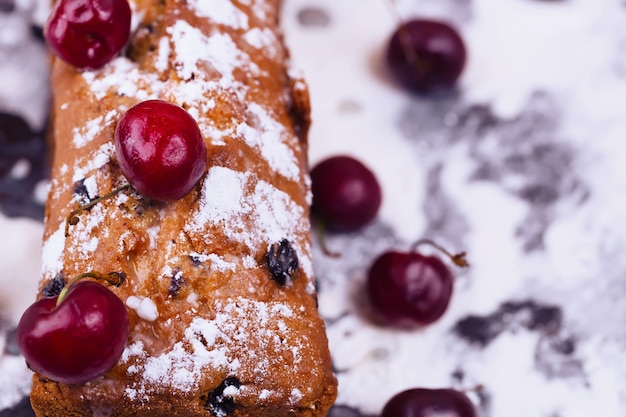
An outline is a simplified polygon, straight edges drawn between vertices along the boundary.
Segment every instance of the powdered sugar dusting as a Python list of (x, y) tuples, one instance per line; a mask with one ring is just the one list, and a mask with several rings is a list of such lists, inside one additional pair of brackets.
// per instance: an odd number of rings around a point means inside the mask
[[(267, 182), (256, 179), (249, 173), (238, 172), (222, 167), (211, 167), (204, 180), (198, 211), (185, 229), (196, 232), (205, 232), (207, 226), (218, 226), (228, 238), (245, 244), (252, 249), (268, 246), (285, 238), (292, 242), (299, 257), (302, 261), (301, 266), (307, 276), (312, 277), (312, 266), (308, 259), (309, 250), (301, 247), (297, 244), (296, 236), (305, 233), (310, 226), (304, 215), (304, 208), (295, 203), (290, 196)], [(253, 194), (249, 196), (245, 194), (245, 189), (251, 181), (254, 188)], [(252, 227), (246, 226), (251, 221)]]
[(276, 56), (277, 52), (276, 45), (276, 37), (274, 33), (268, 29), (252, 28), (244, 34), (244, 39), (252, 46), (262, 51), (267, 54), (271, 57)]
[(216, 0), (212, 1), (194, 0), (188, 0), (188, 5), (192, 7), (196, 12), (198, 16), (209, 18), (217, 23), (225, 25), (235, 29), (248, 29), (248, 16), (239, 9), (230, 0)]
[(54, 231), (43, 244), (42, 251), (42, 271), (43, 275), (54, 276), (62, 271), (63, 267), (63, 254), (65, 246), (65, 237), (64, 224), (61, 224), (55, 233)]
[(234, 81), (233, 72), (237, 67), (244, 67), (243, 62), (250, 66), (249, 59), (237, 46), (229, 35), (224, 33), (216, 33), (210, 36), (205, 36), (200, 30), (181, 20), (176, 22), (173, 26), (167, 29), (174, 45), (175, 56), (174, 62), (178, 75), (184, 80), (189, 80), (196, 75), (200, 76), (201, 72), (198, 68), (198, 64), (202, 62), (209, 64), (217, 70), (222, 77), (221, 84), (225, 87), (231, 87)]
[(110, 162), (111, 158), (115, 151), (114, 146), (112, 142), (105, 142), (87, 161), (83, 160), (77, 161), (74, 167), (74, 171), (72, 179), (73, 182), (77, 182), (85, 178), (87, 174), (101, 168)]
[(253, 126), (243, 123), (238, 126), (237, 133), (243, 136), (247, 144), (252, 147), (259, 149), (264, 158), (268, 161), (272, 169), (293, 180), (298, 180), (300, 173), (300, 168), (293, 152), (286, 143), (289, 137), (283, 125), (277, 121), (261, 106), (255, 103), (250, 103), (247, 110), (253, 117)]
[(158, 91), (155, 87), (162, 85), (155, 74), (151, 74), (140, 71), (137, 65), (125, 57), (118, 57), (105, 66), (102, 70), (94, 71), (83, 71), (82, 76), (89, 85), (90, 89), (98, 100), (104, 98), (111, 90), (115, 93), (123, 96), (134, 97), (140, 100), (146, 100), (152, 98), (156, 98)]
[[(127, 364), (129, 375), (141, 374), (140, 381), (126, 390), (126, 396), (145, 398), (157, 386), (161, 387), (165, 385), (175, 391), (188, 392), (194, 389), (204, 373), (219, 371), (235, 373), (240, 369), (240, 361), (257, 363), (255, 372), (264, 376), (271, 368), (273, 360), (282, 361), (281, 355), (288, 345), (305, 346), (307, 341), (291, 335), (285, 325), (280, 326), (285, 329), (280, 338), (273, 327), (287, 318), (295, 318), (295, 313), (289, 306), (275, 302), (257, 302), (241, 298), (237, 298), (216, 303), (217, 314), (213, 320), (197, 317), (193, 319), (184, 333), (184, 339), (176, 344), (169, 350), (158, 356), (149, 356), (145, 350), (143, 343), (139, 341), (130, 344), (122, 354), (121, 362)], [(264, 350), (271, 348), (276, 352), (276, 359), (257, 356), (256, 352), (245, 347), (250, 343), (254, 343)], [(282, 341), (281, 337), (290, 339), (288, 343)]]
[(111, 110), (106, 115), (97, 117), (89, 121), (82, 127), (77, 127), (73, 129), (74, 134), (73, 139), (74, 146), (77, 148), (81, 148), (93, 140), (96, 135), (105, 127), (111, 124), (119, 113), (115, 110)]

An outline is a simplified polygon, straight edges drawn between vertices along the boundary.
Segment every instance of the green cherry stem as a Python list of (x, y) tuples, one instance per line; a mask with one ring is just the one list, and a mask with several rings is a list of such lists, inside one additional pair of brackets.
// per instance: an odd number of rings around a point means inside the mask
[(59, 294), (57, 299), (56, 306), (58, 307), (66, 296), (71, 286), (78, 281), (82, 279), (88, 278), (92, 278), (99, 281), (104, 281), (111, 285), (118, 287), (122, 285), (126, 278), (126, 274), (123, 272), (110, 272), (106, 274), (101, 273), (93, 271), (80, 274), (71, 279), (63, 288)]
[(340, 252), (333, 251), (328, 247), (326, 238), (327, 234), (327, 230), (326, 225), (324, 221), (320, 219), (316, 219), (315, 224), (319, 242), (322, 250), (325, 255), (334, 258), (338, 258), (342, 256)]
[(82, 206), (77, 209), (70, 212), (66, 219), (65, 230), (65, 237), (69, 236), (69, 225), (76, 225), (79, 221), (78, 215), (85, 211), (89, 209), (98, 203), (104, 200), (112, 197), (119, 193), (131, 188), (131, 185), (128, 183), (104, 195), (97, 198)]
[(462, 252), (455, 254), (450, 252), (437, 243), (430, 239), (420, 239), (411, 246), (411, 251), (416, 253), (418, 246), (424, 245), (428, 245), (433, 247), (440, 251), (448, 257), (456, 266), (461, 267), (468, 267), (469, 264), (466, 258), (466, 252)]

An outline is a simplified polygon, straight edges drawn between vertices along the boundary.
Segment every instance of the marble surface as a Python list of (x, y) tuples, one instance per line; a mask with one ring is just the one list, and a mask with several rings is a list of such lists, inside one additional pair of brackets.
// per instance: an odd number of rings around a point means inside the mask
[[(310, 164), (343, 152), (360, 159), (375, 172), (385, 191), (379, 218), (358, 233), (328, 236), (328, 245), (343, 256), (330, 259), (316, 245), (315, 260), (321, 314), (325, 317), (340, 391), (332, 417), (376, 415), (391, 395), (410, 387), (450, 387), (467, 390), (482, 417), (626, 417), (626, 251), (626, 149), (626, 3), (620, 0), (398, 0), (394, 3), (401, 20), (419, 16), (446, 20), (456, 26), (467, 43), (469, 60), (456, 91), (444, 97), (413, 96), (391, 83), (380, 55), (397, 22), (385, 0), (284, 0), (283, 22), (295, 69), (303, 71), (311, 88), (313, 124), (310, 136)], [(36, 281), (40, 225), (36, 219), (43, 185), (35, 171), (7, 162), (11, 169), (0, 171), (0, 228), (4, 238), (0, 246), (0, 331), (0, 416), (28, 415), (27, 402), (18, 403), (28, 390), (28, 375), (12, 342), (11, 331)], [(402, 249), (421, 237), (430, 237), (456, 251), (466, 251), (471, 265), (468, 269), (456, 270), (455, 290), (449, 309), (437, 323), (415, 332), (376, 327), (367, 317), (363, 286), (367, 270), (376, 255), (391, 248)], [(20, 113), (30, 122), (36, 138), (45, 125), (46, 90), (45, 51), (36, 34), (46, 9), (32, 0), (18, 0), (12, 11), (0, 0), (0, 110)], [(11, 211), (14, 195), (33, 196), (20, 204), (32, 208), (30, 219)], [(30, 178), (14, 193), (16, 179)], [(0, 150), (0, 163), (6, 156), (6, 147)]]

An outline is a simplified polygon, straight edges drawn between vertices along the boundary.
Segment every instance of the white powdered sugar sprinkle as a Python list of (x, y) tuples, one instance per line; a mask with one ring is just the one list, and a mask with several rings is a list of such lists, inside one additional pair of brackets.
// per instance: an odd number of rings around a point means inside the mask
[(189, 80), (205, 71), (198, 70), (198, 64), (203, 62), (212, 66), (222, 77), (220, 84), (225, 87), (231, 87), (234, 81), (233, 72), (236, 68), (250, 66), (249, 58), (240, 50), (229, 35), (224, 33), (217, 33), (207, 37), (200, 30), (181, 20), (177, 22), (166, 30), (171, 37), (174, 47), (175, 55), (174, 62), (178, 75), (184, 80)]
[[(149, 356), (142, 341), (137, 341), (130, 344), (123, 353), (121, 363), (128, 364), (129, 375), (141, 374), (140, 382), (127, 388), (125, 395), (134, 398), (138, 396), (143, 398), (150, 394), (153, 386), (169, 386), (173, 391), (188, 392), (194, 388), (205, 372), (224, 371), (235, 373), (240, 367), (240, 360), (256, 362), (256, 373), (264, 375), (271, 370), (271, 361), (280, 359), (265, 358), (258, 357), (255, 351), (245, 348), (252, 339), (263, 348), (272, 347), (278, 354), (287, 344), (278, 337), (272, 327), (276, 322), (284, 331), (282, 337), (292, 337), (283, 322), (283, 318), (293, 318), (296, 314), (286, 305), (274, 302), (269, 303), (257, 302), (241, 298), (237, 298), (216, 304), (218, 312), (214, 320), (195, 317), (185, 331), (183, 340), (177, 343), (169, 350), (157, 356)], [(288, 343), (304, 346), (307, 341), (296, 338)], [(238, 349), (239, 359), (233, 357)], [(295, 400), (298, 393), (291, 393)]]
[(190, 223), (186, 226), (186, 230), (198, 232), (205, 230), (207, 224), (219, 226), (228, 238), (245, 244), (252, 249), (257, 248), (262, 241), (268, 245), (284, 239), (291, 241), (302, 262), (301, 266), (307, 276), (312, 277), (312, 266), (303, 250), (297, 243), (296, 235), (306, 233), (310, 226), (304, 215), (304, 208), (295, 203), (288, 194), (261, 180), (254, 183), (253, 195), (247, 196), (244, 192), (254, 178), (252, 174), (234, 171), (223, 167), (211, 167), (204, 180), (198, 212), (193, 215)]
[(126, 305), (131, 309), (135, 311), (139, 317), (147, 321), (154, 322), (159, 316), (158, 309), (156, 305), (153, 300), (147, 297), (131, 296), (126, 299)]
[(77, 161), (74, 167), (74, 173), (72, 179), (73, 182), (77, 182), (85, 178), (88, 173), (98, 170), (110, 162), (111, 158), (115, 152), (114, 144), (111, 142), (106, 142), (95, 152), (91, 155), (87, 161), (83, 159)]
[(247, 110), (252, 116), (254, 127), (242, 122), (237, 128), (237, 133), (243, 136), (246, 143), (251, 147), (258, 149), (269, 164), (272, 169), (290, 179), (298, 180), (301, 170), (293, 152), (286, 143), (289, 135), (286, 131), (284, 126), (277, 121), (261, 106), (255, 103), (249, 103)]
[(198, 16), (208, 18), (219, 24), (225, 25), (235, 29), (242, 29), (246, 30), (249, 26), (248, 21), (248, 16), (234, 5), (232, 1), (228, 0), (215, 0), (211, 1), (195, 0), (188, 0), (187, 4), (192, 7)]
[(116, 110), (111, 110), (105, 115), (97, 117), (89, 121), (83, 127), (75, 127), (73, 130), (73, 143), (76, 148), (81, 148), (93, 140), (96, 135), (105, 127), (109, 125), (116, 120), (118, 113)]

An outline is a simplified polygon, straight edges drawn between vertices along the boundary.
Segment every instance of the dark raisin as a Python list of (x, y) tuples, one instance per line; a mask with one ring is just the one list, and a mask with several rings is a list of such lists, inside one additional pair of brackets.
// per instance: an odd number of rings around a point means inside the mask
[(80, 200), (82, 204), (87, 204), (99, 196), (96, 196), (92, 199), (87, 188), (85, 184), (85, 179), (82, 179), (74, 183), (73, 188), (73, 194), (77, 196)]
[(43, 297), (55, 297), (59, 295), (65, 286), (65, 281), (62, 275), (58, 274), (50, 281), (46, 284), (42, 290)]
[(170, 296), (172, 297), (176, 297), (180, 291), (181, 287), (185, 282), (184, 276), (183, 278), (182, 273), (180, 270), (175, 270), (170, 279), (170, 283), (168, 291)]
[(193, 255), (189, 255), (189, 257), (192, 262), (194, 266), (200, 266), (202, 263), (202, 259), (200, 255), (198, 254), (191, 254)]
[(287, 239), (283, 239), (278, 243), (272, 244), (267, 253), (266, 258), (270, 272), (277, 283), (284, 286), (288, 280), (292, 279), (295, 271), (299, 268), (299, 264), (297, 254)]
[(205, 407), (214, 417), (224, 417), (234, 412), (236, 405), (232, 397), (224, 395), (226, 388), (231, 387), (240, 388), (240, 381), (235, 377), (228, 377), (214, 390), (208, 393), (205, 400)]

